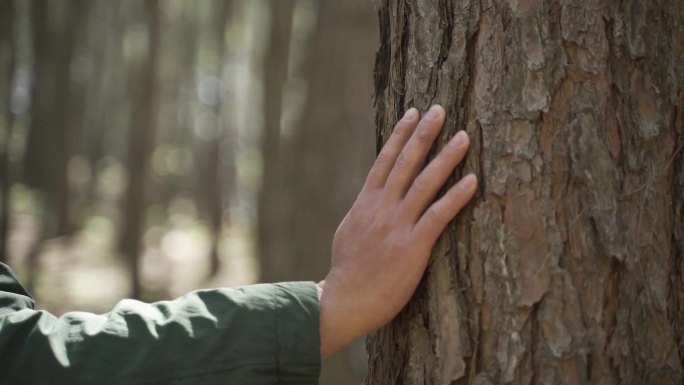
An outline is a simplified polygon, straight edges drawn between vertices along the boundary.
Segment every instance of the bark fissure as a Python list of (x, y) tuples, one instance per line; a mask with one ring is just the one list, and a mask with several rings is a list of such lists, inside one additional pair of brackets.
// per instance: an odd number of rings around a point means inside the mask
[(672, 123), (673, 127), (680, 127), (676, 130), (675, 143), (679, 144), (672, 166), (672, 195), (675, 199), (675, 224), (672, 235), (672, 239), (674, 246), (673, 271), (670, 278), (669, 317), (675, 331), (680, 360), (680, 364), (684, 367), (684, 328), (681, 321), (684, 316), (684, 299), (675, 294), (684, 291), (684, 173), (684, 140), (684, 90), (679, 95), (679, 103), (674, 109)]
[(401, 116), (401, 112), (407, 109), (405, 88), (407, 72), (407, 51), (410, 25), (409, 20), (410, 16), (409, 7), (404, 7), (396, 11), (401, 13), (400, 22), (401, 20), (402, 26), (400, 32), (400, 40), (401, 42), (398, 48), (398, 53), (394, 54), (400, 56), (399, 67), (399, 74), (397, 78), (401, 81), (397, 86), (393, 88), (393, 92), (398, 95), (398, 101), (395, 105), (395, 120), (399, 120)]
[[(387, 383), (377, 374), (399, 371), (396, 383), (455, 384), (616, 384), (680, 384), (684, 378), (681, 325), (684, 321), (682, 276), (683, 200), (682, 151), (683, 123), (671, 123), (673, 107), (681, 115), (684, 56), (684, 3), (637, 1), (614, 3), (597, 0), (486, 0), (458, 2), (389, 0), (382, 3), (378, 13), (391, 9), (390, 20), (381, 25), (381, 36), (402, 36), (400, 45), (383, 64), (389, 85), (377, 90), (377, 120), (392, 124), (402, 108), (414, 106), (424, 109), (433, 101), (447, 106), (448, 118), (436, 148), (461, 128), (471, 133), (472, 147), (463, 167), (453, 175), (477, 171), (481, 185), (476, 200), (464, 210), (436, 246), (426, 277), (414, 298), (395, 321), (369, 338), (370, 367), (366, 384)], [(389, 131), (385, 124), (377, 126), (385, 140)], [(428, 314), (430, 322), (416, 322)]]
[[(376, 127), (386, 127), (387, 123), (385, 120), (384, 107), (384, 94), (388, 85), (388, 78), (390, 73), (391, 53), (391, 38), (389, 34), (390, 29), (389, 27), (390, 21), (389, 8), (386, 0), (383, 6), (378, 6), (378, 19), (380, 35), (380, 46), (376, 55), (374, 74), (374, 92), (373, 96), (374, 106), (377, 110), (376, 119)], [(383, 144), (387, 140), (383, 138), (385, 130), (376, 130), (376, 154), (379, 154)]]

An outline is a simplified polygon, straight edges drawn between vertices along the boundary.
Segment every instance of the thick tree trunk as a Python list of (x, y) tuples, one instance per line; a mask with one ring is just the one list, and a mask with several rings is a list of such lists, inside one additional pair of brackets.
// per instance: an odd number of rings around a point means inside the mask
[(387, 139), (393, 125), (406, 108), (442, 103), (449, 113), (440, 144), (464, 128), (473, 142), (462, 172), (476, 172), (481, 180), (479, 194), (436, 244), (428, 271), (414, 298), (394, 322), (374, 334), (368, 342), (370, 365), (365, 384), (662, 384), (680, 385), (684, 379), (684, 5), (681, 1), (520, 0), (514, 1), (378, 0), (382, 42), (376, 63), (377, 128), (379, 145)]

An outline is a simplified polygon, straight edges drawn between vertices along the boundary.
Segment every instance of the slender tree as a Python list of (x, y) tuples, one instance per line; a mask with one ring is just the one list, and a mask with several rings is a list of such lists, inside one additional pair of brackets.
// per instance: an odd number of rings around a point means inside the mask
[(7, 243), (9, 230), (10, 212), (10, 187), (12, 180), (10, 176), (9, 143), (12, 133), (12, 128), (14, 124), (14, 114), (11, 108), (11, 97), (13, 90), (12, 82), (16, 66), (14, 28), (14, 0), (0, 1), (0, 86), (5, 88), (4, 94), (0, 95), (0, 139), (1, 143), (0, 156), (0, 262), (7, 262)]
[[(296, 13), (282, 11), (286, 4), (272, 3), (273, 17), (271, 46), (267, 52), (266, 73), (271, 82), (279, 73), (279, 83), (266, 83), (267, 106), (278, 110), (268, 112), (265, 140), (272, 140), (268, 147), (263, 147), (264, 170), (259, 211), (259, 231), (262, 280), (270, 281), (322, 279), (329, 268), (330, 247), (335, 229), (358, 193), (373, 156), (371, 99), (372, 89), (371, 65), (377, 40), (377, 29), (371, 4), (364, 0), (350, 0), (343, 2), (298, 2)], [(361, 383), (365, 359), (360, 342), (324, 361), (320, 381), (322, 385)], [(306, 82), (306, 92), (296, 93), (304, 99), (301, 116), (281, 94), (291, 95), (289, 85)], [(291, 35), (285, 35), (282, 29), (291, 27), (282, 18), (301, 19), (304, 14), (316, 19), (310, 30), (291, 30)], [(292, 50), (284, 57), (274, 55), (284, 53), (273, 48), (274, 44)], [(282, 110), (290, 105), (291, 110)]]
[(131, 279), (131, 296), (138, 299), (142, 293), (140, 271), (140, 259), (142, 251), (142, 236), (145, 226), (145, 211), (147, 207), (147, 198), (146, 194), (151, 150), (154, 146), (156, 122), (157, 118), (157, 75), (159, 51), (160, 25), (160, 12), (158, 0), (145, 0), (144, 4), (147, 26), (148, 49), (143, 58), (138, 62), (133, 64), (129, 86), (131, 94), (131, 122), (128, 147), (128, 156), (129, 178), (125, 199), (125, 205), (124, 209), (126, 218), (122, 232), (121, 247), (127, 262)]
[[(286, 215), (291, 199), (289, 194), (281, 193), (275, 200), (272, 194), (283, 185), (284, 173), (281, 139), (281, 125), (284, 87), (288, 77), (288, 64), (290, 56), (290, 43), (293, 13), (296, 0), (281, 0), (269, 2), (270, 23), (269, 43), (265, 53), (263, 63), (264, 103), (264, 127), (261, 140), (261, 154), (263, 162), (262, 175), (262, 183), (258, 199), (258, 221), (259, 255), (262, 267), (261, 280), (267, 282), (277, 281), (277, 272), (287, 268), (288, 259), (282, 258), (282, 251), (289, 240), (285, 231)], [(271, 231), (278, 228), (282, 231)]]
[(96, 204), (98, 199), (97, 188), (98, 161), (107, 155), (120, 157), (120, 146), (112, 146), (111, 136), (120, 137), (111, 133), (126, 133), (119, 127), (125, 125), (125, 118), (113, 119), (111, 117), (126, 117), (127, 107), (125, 59), (122, 51), (124, 22), (121, 10), (125, 2), (113, 2), (105, 0), (91, 0), (93, 9), (89, 22), (86, 50), (91, 67), (88, 84), (84, 87), (85, 105), (82, 116), (84, 129), (80, 136), (83, 143), (83, 153), (91, 165), (89, 184), (85, 190), (85, 201), (90, 205)]
[[(301, 118), (293, 125), (294, 132), (283, 148), (290, 167), (283, 171), (286, 177), (282, 187), (270, 193), (274, 200), (284, 191), (291, 196), (289, 210), (283, 218), (290, 223), (269, 231), (286, 233), (288, 242), (279, 249), (280, 267), (277, 278), (283, 280), (322, 279), (329, 269), (329, 258), (333, 236), (337, 227), (356, 197), (372, 162), (374, 133), (371, 101), (372, 93), (372, 70), (373, 54), (377, 44), (377, 27), (372, 4), (365, 0), (327, 1), (318, 3), (316, 20), (300, 75), (307, 83), (306, 101)], [(362, 340), (324, 361), (320, 381), (321, 385), (344, 384), (360, 384), (365, 370)]]
[(223, 74), (223, 68), (226, 57), (226, 42), (225, 37), (226, 27), (233, 4), (228, 0), (220, 0), (215, 3), (212, 36), (217, 48), (215, 68), (216, 86), (214, 91), (216, 95), (208, 106), (211, 110), (213, 121), (213, 137), (203, 145), (205, 161), (202, 165), (201, 173), (202, 181), (200, 185), (202, 190), (201, 201), (209, 220), (211, 239), (209, 276), (214, 277), (219, 271), (220, 266), (219, 251), (219, 244), (224, 217), (227, 207), (223, 206), (229, 192), (225, 187), (233, 183), (228, 181), (233, 179), (233, 171), (223, 166), (221, 157), (223, 148), (226, 159), (234, 154), (227, 150), (228, 124), (223, 115)]
[(684, 3), (677, 1), (596, 1), (592, 0), (478, 1), (419, 1), (377, 0), (381, 39), (375, 70), (376, 120), (379, 146), (389, 137), (391, 127), (410, 105), (424, 109), (437, 102), (447, 107), (448, 117), (438, 147), (462, 128), (470, 134), (472, 145), (463, 170), (480, 175), (479, 196), (451, 225), (434, 249), (429, 269), (415, 296), (395, 320), (368, 339), (370, 365), (365, 384), (644, 384), (675, 385), (684, 382)]
[(25, 156), (27, 181), (33, 187), (37, 188), (45, 194), (46, 210), (46, 229), (45, 233), (46, 237), (68, 235), (74, 230), (70, 220), (70, 194), (67, 169), (70, 156), (73, 152), (74, 125), (71, 102), (75, 94), (75, 88), (70, 75), (70, 67), (79, 39), (79, 33), (86, 17), (88, 2), (81, 0), (76, 0), (64, 4), (39, 1), (33, 1), (31, 9), (35, 78), (33, 86), (31, 110), (31, 125), (27, 140), (27, 152)]
[(32, 289), (35, 283), (36, 273), (43, 243), (47, 239), (62, 236), (70, 237), (75, 229), (71, 209), (71, 192), (68, 171), (68, 163), (74, 152), (75, 120), (72, 112), (76, 109), (73, 104), (77, 91), (70, 75), (72, 60), (79, 41), (81, 28), (87, 15), (89, 2), (82, 0), (76, 0), (65, 3), (49, 2), (34, 0), (31, 4), (32, 49), (33, 53), (33, 78), (30, 116), (30, 127), (26, 141), (26, 152), (24, 156), (25, 176), (24, 181), (31, 187), (42, 194), (41, 213), (43, 217), (37, 239), (32, 246), (26, 261), (29, 278), (27, 282), (28, 289)]

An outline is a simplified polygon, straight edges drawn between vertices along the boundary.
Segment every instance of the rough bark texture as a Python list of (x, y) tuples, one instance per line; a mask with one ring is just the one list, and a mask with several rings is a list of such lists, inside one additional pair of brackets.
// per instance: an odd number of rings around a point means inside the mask
[(684, 382), (684, 5), (681, 1), (521, 0), (377, 0), (382, 40), (376, 63), (376, 89), (378, 145), (388, 138), (391, 128), (406, 108), (442, 103), (449, 113), (440, 144), (464, 128), (473, 142), (462, 172), (476, 172), (480, 179), (480, 193), (447, 230), (436, 247), (428, 271), (414, 298), (395, 321), (369, 338), (370, 367), (365, 384), (665, 384), (678, 385)]

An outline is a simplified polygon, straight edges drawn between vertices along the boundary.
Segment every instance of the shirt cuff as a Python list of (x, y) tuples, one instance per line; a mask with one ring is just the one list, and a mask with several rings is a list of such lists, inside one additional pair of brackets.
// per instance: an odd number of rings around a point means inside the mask
[(314, 372), (317, 380), (320, 370), (320, 344), (318, 291), (315, 282), (291, 282), (275, 284), (275, 295), (274, 306), (276, 317), (276, 336), (278, 343), (278, 359), (280, 384), (296, 384), (309, 383)]

